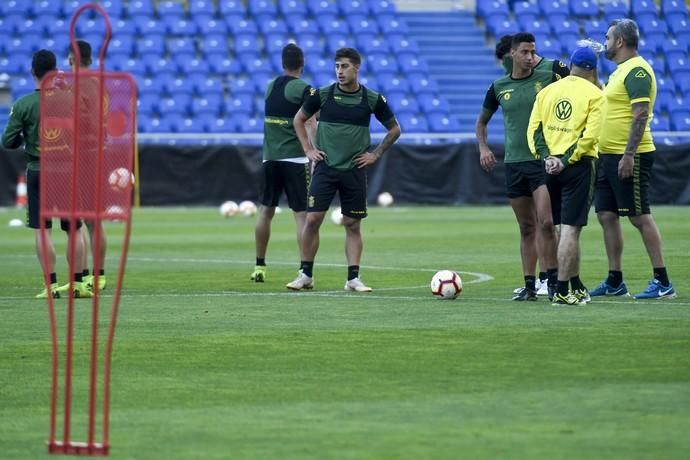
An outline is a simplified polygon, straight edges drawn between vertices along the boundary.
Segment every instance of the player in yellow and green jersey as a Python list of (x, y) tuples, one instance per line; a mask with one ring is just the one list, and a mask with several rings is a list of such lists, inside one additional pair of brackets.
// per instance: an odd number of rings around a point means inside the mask
[[(265, 282), (267, 271), (265, 258), (270, 237), (271, 223), (281, 196), (284, 191), (295, 218), (298, 247), (306, 216), (307, 189), (310, 178), (309, 160), (304, 154), (294, 129), (293, 122), (294, 117), (310, 93), (311, 86), (301, 79), (304, 67), (304, 56), (302, 51), (296, 44), (288, 44), (283, 48), (281, 57), (284, 74), (270, 81), (265, 92), (265, 109), (262, 175), (259, 201), (261, 205), (255, 229), (256, 257), (255, 269), (250, 278), (256, 282)], [(310, 122), (308, 127), (312, 138), (315, 128), (315, 122)]]
[[(307, 218), (302, 238), (302, 262), (298, 277), (286, 285), (289, 290), (313, 289), (313, 266), (319, 243), (319, 230), (328, 209), (337, 191), (340, 199), (346, 236), (345, 246), (348, 272), (345, 291), (368, 292), (372, 290), (360, 280), (359, 271), (363, 245), (360, 228), (361, 220), (367, 216), (367, 191), (366, 168), (375, 163), (400, 136), (400, 127), (385, 98), (380, 94), (361, 85), (358, 78), (361, 61), (359, 53), (354, 48), (340, 48), (335, 55), (335, 67), (337, 83), (312, 91), (310, 96), (295, 117), (295, 128), (304, 152), (315, 164), (313, 177), (309, 188)], [(388, 131), (379, 146), (372, 150), (369, 127), (372, 113)], [(319, 119), (315, 146), (310, 145), (304, 125), (318, 111)]]
[(583, 47), (575, 50), (571, 56), (571, 74), (541, 91), (537, 96), (530, 118), (527, 138), (531, 150), (537, 158), (545, 160), (548, 187), (554, 223), (560, 226), (560, 236), (558, 248), (558, 278), (557, 291), (553, 300), (555, 305), (579, 305), (589, 301), (589, 295), (579, 276), (579, 266), (580, 252), (579, 239), (582, 227), (587, 225), (589, 210), (591, 206), (596, 176), (595, 168), (605, 100), (602, 90), (598, 87), (597, 70), (597, 56), (591, 48)]
[(669, 279), (663, 257), (660, 232), (651, 214), (648, 192), (652, 167), (655, 157), (655, 147), (652, 137), (650, 127), (657, 90), (654, 70), (638, 53), (639, 34), (637, 24), (631, 19), (619, 19), (612, 22), (606, 34), (606, 58), (615, 62), (618, 66), (610, 76), (604, 91), (607, 101), (607, 110), (602, 130), (595, 202), (595, 207), (603, 232), (609, 267), (608, 277), (595, 289), (589, 292), (591, 296), (615, 295), (628, 295), (628, 290), (623, 280), (622, 265), (623, 238), (619, 218), (626, 215), (632, 224), (639, 230), (653, 268), (653, 276), (646, 290), (634, 297), (638, 299), (674, 298), (676, 293)]
[[(520, 251), (525, 284), (512, 299), (516, 301), (530, 301), (537, 300), (535, 273), (538, 254), (545, 260), (551, 293), (555, 291), (557, 279), (557, 268), (556, 252), (557, 240), (552, 218), (550, 201), (546, 183), (546, 174), (541, 160), (536, 160), (530, 151), (527, 141), (527, 130), (529, 118), (537, 93), (561, 77), (551, 72), (534, 70), (535, 54), (535, 40), (532, 34), (520, 33), (512, 36), (511, 54), (514, 62), (512, 73), (494, 81), (488, 89), (476, 126), (476, 135), (479, 146), (481, 167), (488, 172), (494, 170), (496, 159), (487, 142), (487, 125), (493, 114), (501, 107), (504, 116), (505, 138), (505, 153), (504, 157), (507, 193), (520, 229)], [(536, 238), (536, 232), (540, 232), (540, 238)]]

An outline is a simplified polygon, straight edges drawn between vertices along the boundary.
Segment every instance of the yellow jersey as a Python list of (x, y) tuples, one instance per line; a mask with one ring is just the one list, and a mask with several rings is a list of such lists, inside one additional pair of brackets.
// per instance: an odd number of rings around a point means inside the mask
[(532, 153), (537, 159), (552, 156), (559, 156), (564, 166), (575, 163), (584, 156), (598, 158), (598, 146), (606, 103), (603, 91), (586, 79), (571, 75), (548, 86), (538, 93), (530, 116), (527, 134), (528, 145)]
[(653, 109), (657, 92), (656, 81), (653, 69), (642, 57), (636, 56), (618, 64), (617, 68), (610, 76), (604, 91), (607, 101), (607, 109), (604, 120), (600, 142), (600, 154), (623, 154), (627, 144), (632, 122), (632, 110), (631, 105), (638, 102), (649, 102), (649, 116), (644, 133), (636, 153), (646, 153), (654, 151), (655, 149), (650, 127), (652, 121)]

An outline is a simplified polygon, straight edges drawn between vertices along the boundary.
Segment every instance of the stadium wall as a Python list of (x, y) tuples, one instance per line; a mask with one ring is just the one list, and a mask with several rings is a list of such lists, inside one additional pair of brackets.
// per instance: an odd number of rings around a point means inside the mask
[[(368, 172), (369, 201), (373, 203), (380, 192), (387, 191), (393, 194), (397, 203), (450, 205), (467, 204), (507, 204), (504, 190), (503, 145), (491, 145), (499, 161), (496, 171), (488, 175), (479, 167), (477, 146), (473, 143), (454, 144), (422, 146), (416, 145), (396, 145)], [(261, 147), (228, 145), (195, 146), (142, 145), (139, 150), (141, 205), (148, 206), (186, 205), (217, 205), (226, 200), (258, 200), (261, 158)], [(690, 204), (690, 145), (659, 146), (650, 195), (653, 204)], [(24, 167), (24, 159), (21, 152), (0, 149), (0, 206), (13, 206), (15, 202), (16, 182)]]

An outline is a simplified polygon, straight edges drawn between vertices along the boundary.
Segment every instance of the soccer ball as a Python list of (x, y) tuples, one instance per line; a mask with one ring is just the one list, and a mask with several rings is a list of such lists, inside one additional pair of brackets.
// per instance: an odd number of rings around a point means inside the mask
[(243, 201), (239, 204), (239, 210), (243, 215), (248, 217), (256, 214), (257, 208), (255, 204), (251, 201), (247, 200)]
[(121, 167), (111, 171), (108, 178), (108, 182), (112, 190), (117, 191), (123, 191), (128, 190), (129, 187), (134, 184), (134, 176), (127, 168)]
[(463, 285), (460, 277), (456, 272), (449, 270), (443, 270), (437, 272), (432, 278), (430, 286), (433, 295), (441, 299), (448, 300), (456, 299), (461, 294)]
[(219, 209), (221, 216), (225, 217), (229, 217), (233, 216), (238, 213), (239, 207), (236, 202), (232, 201), (226, 201), (222, 203)]
[(333, 209), (330, 214), (330, 218), (333, 223), (337, 225), (342, 225), (343, 221), (343, 215), (340, 207), (336, 207), (338, 208)]
[(383, 207), (387, 207), (393, 204), (394, 200), (393, 196), (388, 192), (382, 192), (382, 193), (378, 195), (378, 199), (377, 200), (379, 205)]

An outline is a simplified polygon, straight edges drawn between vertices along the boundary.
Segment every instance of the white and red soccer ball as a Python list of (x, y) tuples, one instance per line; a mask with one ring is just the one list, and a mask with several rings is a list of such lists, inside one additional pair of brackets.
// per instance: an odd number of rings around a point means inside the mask
[(133, 175), (131, 171), (123, 167), (112, 170), (108, 177), (108, 182), (112, 190), (117, 191), (124, 191), (129, 189), (133, 185), (135, 180)]
[(455, 299), (462, 293), (463, 286), (461, 278), (456, 272), (449, 270), (440, 270), (432, 278), (430, 286), (433, 295), (440, 299), (449, 300)]

